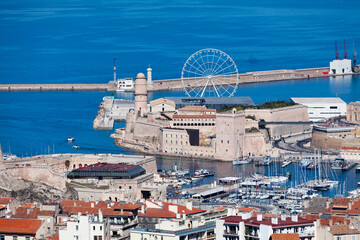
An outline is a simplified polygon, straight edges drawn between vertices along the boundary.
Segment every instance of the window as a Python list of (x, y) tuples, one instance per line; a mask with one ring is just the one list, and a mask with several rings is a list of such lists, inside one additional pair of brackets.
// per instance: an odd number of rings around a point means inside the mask
[(50, 224), (50, 218), (47, 218), (47, 224)]
[[(130, 187), (129, 185), (129, 189), (132, 189), (131, 185)], [(101, 226), (100, 229), (101, 231)]]
[(346, 240), (346, 236), (343, 236), (343, 240)]
[(0, 235), (0, 240), (5, 240), (5, 236), (4, 235)]
[(93, 230), (95, 231), (95, 226), (93, 226)]
[(76, 230), (78, 231), (79, 230), (79, 226), (77, 224), (76, 226)]
[[(102, 230), (102, 226), (100, 226), (100, 230)], [(130, 189), (131, 189), (131, 188), (130, 187)]]
[[(31, 237), (27, 236), (26, 235), (25, 240), (30, 240), (30, 238)], [(0, 237), (0, 239), (1, 239), (1, 238)]]
[(13, 240), (18, 240), (18, 236), (13, 236)]

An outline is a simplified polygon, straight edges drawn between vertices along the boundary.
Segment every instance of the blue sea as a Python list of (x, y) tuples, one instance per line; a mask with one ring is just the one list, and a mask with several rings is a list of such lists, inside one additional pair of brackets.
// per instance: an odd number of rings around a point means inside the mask
[[(203, 48), (216, 48), (225, 52), (233, 58), (240, 73), (265, 70), (306, 68), (327, 66), (335, 56), (334, 41), (337, 40), (340, 59), (344, 54), (343, 40), (346, 39), (346, 49), (350, 58), (353, 53), (353, 40), (356, 49), (360, 50), (360, 2), (355, 0), (283, 1), (278, 0), (236, 1), (171, 1), (71, 0), (56, 1), (52, 0), (1, 0), (0, 5), (0, 83), (106, 83), (113, 79), (113, 58), (117, 57), (117, 77), (135, 77), (138, 72), (145, 72), (149, 64), (153, 70), (153, 79), (179, 78), (184, 63), (191, 54)], [(109, 136), (114, 131), (94, 131), (91, 125), (103, 97), (110, 94), (106, 92), (0, 92), (0, 144), (5, 153), (9, 152), (22, 156), (50, 153), (78, 152), (83, 153), (133, 153), (116, 147)], [(340, 97), (347, 102), (360, 100), (359, 77), (341, 77), (240, 85), (235, 96), (250, 96), (257, 103), (274, 100), (288, 100), (292, 97)], [(149, 99), (168, 96), (184, 96), (184, 91), (151, 93)], [(162, 159), (159, 163), (160, 167), (168, 168), (172, 166), (173, 160)], [(65, 140), (72, 135), (80, 149), (76, 150)], [(116, 98), (133, 99), (132, 94), (116, 94)], [(204, 162), (198, 166), (211, 168), (210, 163)], [(345, 176), (360, 178), (354, 171)], [(117, 123), (115, 127), (124, 127), (124, 123)]]

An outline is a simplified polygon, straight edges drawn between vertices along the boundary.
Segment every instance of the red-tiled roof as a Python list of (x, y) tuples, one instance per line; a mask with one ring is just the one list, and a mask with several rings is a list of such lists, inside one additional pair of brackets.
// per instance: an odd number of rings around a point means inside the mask
[(355, 200), (353, 201), (350, 209), (348, 209), (348, 214), (355, 215), (360, 215), (360, 199)]
[(212, 119), (216, 118), (216, 115), (215, 114), (211, 114), (195, 115), (182, 115), (174, 114), (173, 117), (173, 119), (188, 118), (212, 118)]
[(78, 170), (83, 171), (128, 171), (138, 167), (140, 166), (134, 165), (121, 164), (103, 163), (95, 163), (97, 164), (93, 164), (86, 166), (84, 166), (78, 169)]
[(7, 208), (6, 207), (2, 205), (0, 205), (0, 210)]
[(346, 207), (347, 209), (349, 202), (352, 200), (349, 198), (340, 198), (338, 199), (334, 198), (332, 202), (332, 207)]
[[(329, 219), (320, 219), (320, 225), (323, 226), (328, 226), (336, 224), (340, 224), (349, 223), (349, 219), (345, 219), (345, 216), (337, 216), (332, 215)], [(332, 224), (329, 223), (331, 222)]]
[(13, 198), (0, 198), (0, 204), (8, 204), (13, 200), (15, 199)]
[(194, 208), (192, 208), (192, 210), (187, 209), (186, 206), (164, 202), (160, 203), (163, 205), (158, 205), (157, 203), (153, 202), (152, 203), (157, 205), (161, 207), (162, 208), (149, 208), (147, 207), (144, 214), (140, 213), (137, 215), (140, 217), (147, 217), (166, 218), (176, 218), (176, 213), (173, 212), (169, 210), (169, 206), (177, 206), (178, 212), (179, 214), (183, 215), (183, 214), (187, 215), (191, 215), (205, 212), (205, 210)]
[(26, 219), (37, 219), (38, 213), (41, 210), (38, 208), (33, 208), (19, 207), (16, 209), (16, 213), (11, 216), (11, 218)]
[(334, 235), (339, 235), (352, 234), (356, 233), (359, 234), (360, 232), (356, 229), (352, 229), (348, 226), (350, 225), (341, 224), (343, 225), (335, 225), (330, 227), (330, 233), (332, 233)]
[(30, 234), (35, 235), (42, 223), (41, 220), (20, 219), (16, 219), (0, 218), (0, 234), (12, 233), (15, 234)]
[(254, 210), (254, 208), (250, 207), (237, 207), (237, 209), (241, 212), (250, 212)]
[(274, 240), (299, 240), (300, 238), (298, 233), (275, 233), (271, 235), (271, 239)]
[(314, 221), (320, 218), (321, 217), (317, 214), (308, 214), (304, 216), (304, 218), (310, 220)]
[(46, 215), (53, 216), (55, 213), (55, 211), (47, 210), (41, 210), (43, 211), (39, 211), (38, 214), (39, 215)]
[(360, 147), (355, 147), (343, 146), (342, 145), (341, 150), (351, 150), (360, 151)]
[(282, 221), (279, 217), (278, 220), (278, 224), (272, 224), (271, 219), (264, 219), (263, 217), (262, 221), (258, 221), (256, 217), (252, 217), (247, 219), (242, 219), (242, 217), (240, 216), (227, 216), (229, 217), (221, 218), (226, 221), (224, 222), (227, 223), (234, 223), (238, 224), (240, 222), (244, 222), (246, 226), (247, 225), (259, 226), (260, 224), (269, 225), (275, 228), (277, 227), (292, 226), (305, 225), (309, 225), (313, 224), (313, 221), (300, 217), (298, 217), (298, 221), (293, 221), (292, 222), (291, 217), (287, 217), (285, 221)]

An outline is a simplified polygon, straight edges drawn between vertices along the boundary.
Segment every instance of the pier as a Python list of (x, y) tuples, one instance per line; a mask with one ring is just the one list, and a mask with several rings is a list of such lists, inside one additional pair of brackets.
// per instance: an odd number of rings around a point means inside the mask
[[(244, 73), (238, 75), (239, 79), (238, 84), (257, 83), (274, 81), (295, 80), (315, 78), (358, 74), (356, 73), (331, 75), (327, 74), (329, 71), (329, 67), (323, 67), (321, 68), (298, 69), (290, 70), (276, 70), (253, 72)], [(79, 84), (55, 84), (57, 83), (49, 84), (0, 84), (0, 91), (102, 91), (115, 92), (117, 88), (115, 81), (111, 81), (106, 84), (85, 84), (87, 83)], [(181, 77), (176, 79), (172, 79), (156, 80), (152, 81), (153, 85), (147, 91), (163, 91), (182, 90), (183, 86)], [(184, 85), (192, 85), (199, 82), (200, 78), (188, 78), (184, 80)], [(226, 84), (236, 84), (236, 76), (226, 78)]]

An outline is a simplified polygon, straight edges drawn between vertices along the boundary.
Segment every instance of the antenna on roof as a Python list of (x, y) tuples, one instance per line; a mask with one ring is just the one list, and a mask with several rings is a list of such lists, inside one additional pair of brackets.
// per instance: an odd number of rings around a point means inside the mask
[(337, 43), (335, 39), (335, 50), (336, 56), (336, 60), (338, 60), (339, 56), (339, 55), (337, 51)]
[(346, 50), (345, 39), (344, 40), (344, 59), (347, 59), (347, 54)]

